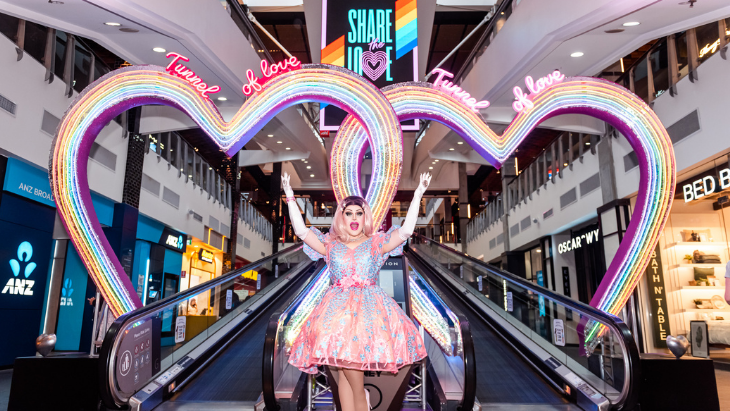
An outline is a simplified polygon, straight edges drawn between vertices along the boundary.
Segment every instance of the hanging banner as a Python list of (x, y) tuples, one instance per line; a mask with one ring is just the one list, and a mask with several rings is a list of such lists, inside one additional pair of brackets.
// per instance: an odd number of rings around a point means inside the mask
[[(344, 67), (357, 73), (381, 88), (392, 84), (410, 81), (418, 81), (417, 14), (417, 0), (370, 0), (366, 2), (359, 0), (323, 0), (323, 9), (321, 51), (321, 63)], [(320, 131), (336, 131), (347, 114), (344, 110), (331, 106), (322, 105), (320, 116)], [(403, 131), (418, 131), (418, 123), (415, 119), (402, 123)]]
[(654, 343), (657, 348), (666, 348), (666, 337), (671, 334), (669, 323), (668, 311), (661, 257), (658, 244), (653, 252), (648, 266), (646, 270), (646, 276), (648, 284), (648, 290), (651, 309), (653, 319), (652, 323), (654, 339)]

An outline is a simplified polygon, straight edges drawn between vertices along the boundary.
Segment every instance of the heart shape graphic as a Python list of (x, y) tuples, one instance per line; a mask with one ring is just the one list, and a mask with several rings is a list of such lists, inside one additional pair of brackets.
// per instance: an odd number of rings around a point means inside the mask
[[(579, 77), (567, 79), (529, 97), (534, 105), (531, 110), (518, 113), (501, 137), (493, 132), (484, 120), (460, 101), (427, 83), (403, 83), (384, 89), (384, 93), (393, 106), (400, 121), (421, 118), (440, 122), (455, 131), (481, 155), (498, 169), (537, 125), (554, 116), (573, 113), (589, 115), (609, 123), (626, 137), (638, 157), (641, 177), (637, 200), (631, 221), (617, 252), (592, 300), (591, 305), (616, 316), (624, 306), (647, 267), (671, 208), (676, 181), (675, 164), (673, 146), (665, 129), (651, 108), (638, 97), (619, 85), (601, 79)], [(367, 138), (356, 120), (347, 116), (334, 142), (331, 173), (337, 199), (360, 192), (359, 181), (360, 158), (366, 147)], [(592, 352), (605, 328), (599, 324), (585, 320), (579, 324), (579, 331), (586, 344), (580, 347), (584, 353)], [(380, 182), (372, 181), (366, 198), (370, 198), (370, 191)], [(374, 156), (382, 148), (371, 146)], [(374, 216), (380, 211), (373, 208)]]
[(378, 51), (374, 52), (370, 51), (366, 51), (362, 53), (360, 64), (363, 72), (373, 81), (377, 79), (386, 71), (388, 62), (388, 55), (383, 51)]
[(299, 69), (280, 74), (267, 82), (262, 90), (248, 99), (229, 123), (224, 121), (214, 104), (186, 81), (166, 72), (164, 68), (155, 66), (134, 66), (113, 71), (94, 82), (78, 95), (61, 121), (52, 148), (49, 167), (49, 176), (59, 215), (88, 272), (107, 302), (114, 315), (118, 316), (141, 306), (138, 296), (102, 231), (91, 201), (87, 175), (87, 164), (91, 146), (101, 129), (110, 121), (125, 110), (145, 104), (161, 104), (177, 108), (193, 119), (212, 141), (230, 156), (239, 150), (272, 118), (280, 111), (295, 104), (311, 101), (335, 105), (356, 117), (368, 131), (371, 145), (391, 147), (393, 153), (383, 157), (387, 164), (395, 164), (399, 167), (402, 161), (402, 137), (398, 119), (389, 102), (378, 88), (357, 74), (340, 67), (325, 65), (305, 65)]

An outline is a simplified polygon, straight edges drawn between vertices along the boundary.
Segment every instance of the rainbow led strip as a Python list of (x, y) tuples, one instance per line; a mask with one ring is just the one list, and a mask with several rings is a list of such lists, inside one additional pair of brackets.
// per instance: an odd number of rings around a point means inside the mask
[(301, 329), (313, 310), (319, 303), (329, 288), (331, 283), (330, 278), (329, 269), (325, 267), (314, 281), (299, 305), (295, 311), (290, 316), (286, 312), (281, 315), (279, 319), (279, 328), (286, 326), (284, 336), (287, 351), (298, 335)]
[[(585, 114), (605, 121), (613, 126), (626, 137), (638, 157), (641, 176), (640, 186), (633, 216), (618, 251), (590, 304), (610, 314), (618, 315), (644, 273), (668, 216), (676, 183), (674, 154), (672, 144), (665, 129), (650, 107), (634, 94), (617, 84), (600, 79), (579, 77), (566, 79), (529, 98), (535, 104), (531, 110), (519, 113), (501, 136), (493, 132), (479, 116), (452, 97), (432, 88), (428, 83), (405, 83), (383, 90), (401, 119), (422, 118), (441, 122), (461, 136), (481, 155), (497, 168), (502, 164), (537, 125), (549, 118), (564, 114)], [(352, 118), (346, 118), (334, 144), (331, 173), (337, 199), (359, 192), (359, 155), (365, 150), (365, 139)], [(578, 331), (584, 334), (587, 345), (581, 348), (591, 351), (605, 327), (595, 323), (581, 323)], [(389, 190), (380, 188), (381, 182), (373, 180), (369, 190), (377, 189), (381, 194)], [(382, 148), (371, 146), (374, 155)], [(368, 191), (367, 198), (373, 198)]]
[(395, 3), (395, 26), (396, 30), (395, 34), (396, 42), (396, 59), (398, 59), (417, 46), (417, 0), (397, 0)]
[(141, 303), (132, 285), (102, 231), (90, 198), (86, 166), (91, 146), (100, 130), (116, 116), (128, 109), (145, 104), (162, 104), (177, 108), (192, 118), (220, 149), (230, 155), (238, 151), (272, 118), (281, 110), (302, 102), (315, 101), (340, 107), (358, 118), (368, 131), (372, 145), (393, 148), (380, 161), (390, 159), (400, 167), (402, 160), (402, 138), (398, 120), (389, 102), (375, 86), (350, 71), (338, 67), (321, 65), (307, 65), (299, 69), (283, 73), (267, 82), (263, 89), (247, 100), (229, 123), (224, 121), (214, 104), (183, 79), (168, 74), (161, 66), (135, 66), (113, 71), (93, 83), (78, 96), (64, 116), (58, 129), (51, 154), (49, 171), (53, 192), (60, 216), (92, 279), (116, 316), (140, 307)]

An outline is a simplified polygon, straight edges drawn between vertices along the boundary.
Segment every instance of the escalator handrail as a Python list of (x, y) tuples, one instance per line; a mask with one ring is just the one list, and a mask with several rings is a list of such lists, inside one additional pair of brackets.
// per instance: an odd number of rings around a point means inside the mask
[(118, 335), (129, 325), (143, 318), (151, 316), (200, 293), (230, 281), (245, 272), (260, 266), (304, 247), (298, 243), (279, 252), (251, 263), (241, 268), (229, 272), (211, 280), (207, 281), (138, 309), (125, 313), (117, 317), (106, 333), (99, 354), (99, 380), (100, 396), (106, 407), (120, 406), (124, 405), (123, 399), (118, 397), (112, 386), (114, 378), (114, 357), (116, 353)]
[[(419, 234), (413, 234), (417, 239), (437, 246), (477, 265), (491, 273), (539, 295), (560, 303), (563, 306), (604, 325), (612, 330), (624, 352), (624, 386), (616, 403), (612, 403), (612, 408), (619, 410), (629, 410), (634, 409), (638, 402), (640, 378), (640, 359), (638, 348), (627, 325), (619, 317), (552, 291), (513, 274), (499, 269), (484, 262)], [(418, 253), (418, 248), (410, 247), (414, 252)]]
[[(272, 314), (267, 325), (264, 344), (262, 371), (262, 390), (265, 407), (267, 411), (277, 411), (281, 408), (279, 405), (275, 395), (276, 385), (274, 371), (276, 348), (276, 340), (279, 328), (279, 321), (283, 314), (287, 314), (311, 289), (317, 280), (317, 276), (314, 276), (308, 285), (297, 295), (287, 302), (285, 308)], [(314, 272), (322, 272), (325, 268), (324, 260), (320, 258), (315, 268)]]

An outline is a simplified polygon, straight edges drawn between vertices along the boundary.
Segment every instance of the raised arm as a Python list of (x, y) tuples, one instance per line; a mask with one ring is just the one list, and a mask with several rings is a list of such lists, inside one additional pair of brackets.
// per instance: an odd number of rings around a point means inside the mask
[(286, 203), (288, 204), (289, 214), (294, 232), (300, 239), (314, 250), (322, 255), (326, 255), (326, 250), (325, 246), (316, 235), (310, 235), (310, 231), (306, 226), (302, 218), (300, 209), (296, 202), (293, 191), (290, 185), (290, 176), (285, 171), (282, 176), (282, 181), (283, 189), (286, 195)]
[(399, 246), (404, 242), (408, 240), (413, 233), (416, 223), (422, 197), (429, 185), (431, 180), (431, 176), (430, 173), (423, 173), (420, 177), (420, 181), (419, 185), (415, 191), (413, 199), (410, 205), (404, 222), (397, 232), (397, 235), (391, 236), (390, 241), (383, 245), (383, 254), (387, 253), (393, 250)]

